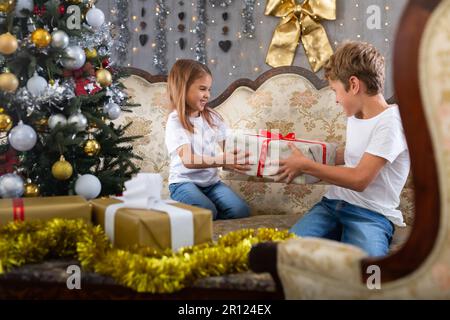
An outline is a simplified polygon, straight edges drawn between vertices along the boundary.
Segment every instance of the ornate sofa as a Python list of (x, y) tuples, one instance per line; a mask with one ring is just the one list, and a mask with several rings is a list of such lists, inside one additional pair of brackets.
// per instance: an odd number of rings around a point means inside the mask
[[(271, 70), (262, 75), (255, 81), (244, 79), (239, 80), (230, 85), (226, 91), (209, 104), (223, 116), (226, 123), (233, 129), (251, 130), (266, 129), (277, 129), (283, 134), (294, 132), (301, 138), (345, 144), (346, 131), (346, 118), (340, 106), (336, 104), (333, 91), (312, 73), (299, 67), (285, 67)], [(229, 231), (244, 228), (268, 227), (289, 228), (310, 208), (322, 197), (328, 186), (322, 183), (311, 185), (290, 185), (266, 182), (254, 177), (243, 178), (229, 172), (221, 172), (223, 181), (229, 185), (248, 202), (251, 208), (251, 217), (246, 219), (219, 221), (214, 222), (214, 232), (216, 237)], [(128, 135), (143, 135), (133, 145), (136, 152), (143, 160), (137, 163), (144, 172), (160, 172), (164, 179), (164, 197), (169, 197), (167, 182), (169, 161), (164, 142), (165, 123), (168, 112), (165, 77), (155, 77), (141, 70), (131, 68), (127, 70), (131, 75), (123, 81), (134, 101), (141, 105), (117, 121), (125, 124), (132, 122)], [(408, 227), (413, 223), (414, 212), (412, 183), (410, 178), (402, 193), (401, 208)], [(398, 249), (408, 235), (409, 227), (397, 229), (392, 245), (392, 250)]]

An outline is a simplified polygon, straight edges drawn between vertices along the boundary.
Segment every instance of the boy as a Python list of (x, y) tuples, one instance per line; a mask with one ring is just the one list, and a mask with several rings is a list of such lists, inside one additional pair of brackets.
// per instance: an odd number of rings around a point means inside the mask
[(342, 167), (328, 166), (313, 162), (306, 157), (291, 143), (292, 155), (287, 159), (280, 161), (279, 181), (291, 182), (295, 177), (303, 173), (315, 176), (333, 185), (319, 202), (300, 220), (292, 227), (291, 232), (303, 237), (319, 237), (331, 239), (354, 245), (366, 251), (369, 256), (383, 256), (387, 254), (394, 230), (394, 225), (405, 226), (401, 212), (396, 209), (399, 205), (399, 196), (406, 182), (410, 168), (410, 159), (399, 112), (398, 106), (387, 104), (382, 94), (384, 88), (385, 72), (384, 57), (371, 44), (356, 42), (348, 42), (340, 46), (325, 67), (325, 75), (336, 94), (336, 101), (341, 104), (348, 118), (346, 144), (345, 150), (338, 150), (336, 165), (346, 165)]

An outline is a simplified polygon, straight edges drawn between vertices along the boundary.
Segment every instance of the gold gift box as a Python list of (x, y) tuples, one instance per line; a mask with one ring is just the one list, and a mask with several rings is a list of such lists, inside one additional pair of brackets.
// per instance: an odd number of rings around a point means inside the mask
[(88, 202), (83, 198), (79, 196), (59, 196), (55, 197), (28, 198), (18, 199), (4, 199), (0, 200), (0, 226), (16, 220), (22, 221), (39, 220), (49, 220), (54, 218), (75, 219), (81, 219), (91, 224), (91, 209)]
[[(134, 246), (146, 246), (161, 250), (171, 248), (171, 237), (170, 222), (168, 214), (160, 211), (140, 209), (121, 208), (117, 211), (114, 222), (114, 247), (125, 249)], [(170, 205), (191, 211), (193, 215), (194, 225), (194, 243), (195, 245), (212, 241), (212, 214), (209, 210), (180, 203), (174, 203)], [(108, 206), (122, 202), (120, 200), (105, 198), (91, 201), (94, 224), (105, 226), (105, 213)]]

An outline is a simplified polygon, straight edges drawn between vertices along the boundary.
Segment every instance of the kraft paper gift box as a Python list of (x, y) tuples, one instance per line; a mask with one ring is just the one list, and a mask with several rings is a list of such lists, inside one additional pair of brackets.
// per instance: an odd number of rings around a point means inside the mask
[(91, 208), (86, 200), (79, 196), (58, 196), (56, 197), (26, 198), (12, 199), (4, 199), (0, 200), (0, 225), (4, 225), (12, 221), (48, 220), (55, 218), (74, 219), (81, 219), (91, 224)]
[[(182, 247), (212, 242), (212, 214), (209, 210), (171, 201), (161, 200), (158, 196), (145, 199), (141, 195), (137, 195), (138, 201), (142, 204), (134, 205), (131, 194), (136, 187), (140, 187), (142, 195), (152, 188), (160, 189), (160, 184), (156, 182), (157, 186), (147, 185), (138, 181), (143, 177), (154, 176), (149, 174), (139, 174), (141, 178), (136, 178), (126, 183), (127, 191), (124, 192), (124, 201), (111, 198), (104, 198), (91, 201), (93, 212), (93, 223), (102, 226), (115, 247), (125, 249), (136, 245), (140, 247), (145, 246), (160, 250), (171, 248), (177, 250)], [(137, 186), (130, 188), (130, 182), (134, 181)], [(171, 215), (169, 211), (175, 211), (175, 215)], [(143, 209), (146, 205), (148, 209)], [(159, 191), (155, 193), (159, 195)]]
[[(316, 162), (328, 165), (335, 165), (335, 160), (337, 144), (301, 139), (297, 139), (294, 133), (290, 133), (284, 136), (276, 132), (261, 130), (258, 134), (237, 131), (228, 136), (225, 145), (225, 152), (231, 152), (237, 148), (242, 151), (250, 152), (249, 160), (251, 168), (246, 174), (228, 173), (226, 179), (233, 180), (248, 180), (248, 176), (257, 177), (266, 182), (274, 182), (278, 175), (279, 167), (277, 160), (288, 158), (292, 152), (288, 145), (291, 142), (308, 158)], [(311, 184), (319, 182), (319, 178), (304, 174), (299, 176), (292, 181), (293, 184)]]

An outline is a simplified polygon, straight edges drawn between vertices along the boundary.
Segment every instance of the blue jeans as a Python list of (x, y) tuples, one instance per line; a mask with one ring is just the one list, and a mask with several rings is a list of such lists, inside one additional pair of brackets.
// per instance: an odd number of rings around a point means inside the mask
[(389, 247), (394, 231), (394, 225), (384, 216), (378, 213), (349, 203), (341, 200), (332, 200), (324, 198), (318, 203), (301, 219), (292, 227), (290, 231), (302, 237), (314, 237), (330, 239), (357, 246), (367, 252), (369, 256), (383, 256), (387, 255), (389, 251)]
[(244, 218), (250, 216), (250, 209), (246, 202), (242, 199), (227, 186), (222, 182), (217, 182), (217, 183), (207, 187), (201, 187), (189, 182), (185, 183), (174, 183), (169, 185), (170, 194), (172, 199), (179, 202), (208, 209), (212, 212), (214, 220), (219, 219), (231, 219)]

